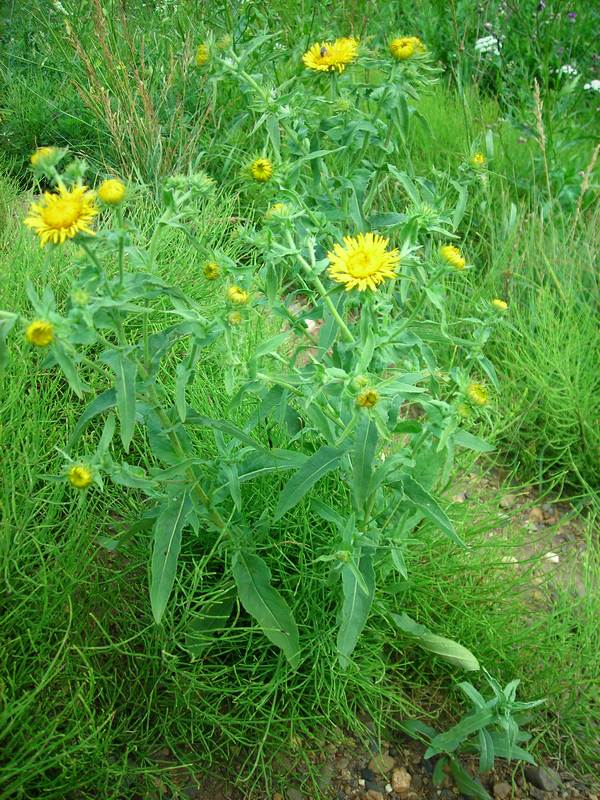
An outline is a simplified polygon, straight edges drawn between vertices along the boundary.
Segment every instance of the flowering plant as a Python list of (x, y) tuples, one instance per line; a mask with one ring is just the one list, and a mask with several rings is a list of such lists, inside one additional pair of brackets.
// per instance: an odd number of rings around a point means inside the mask
[[(395, 570), (399, 580), (407, 579), (406, 550), (428, 525), (439, 529), (460, 547), (465, 546), (437, 496), (448, 482), (457, 446), (485, 452), (492, 448), (463, 427), (466, 418), (485, 412), (497, 376), (482, 351), (495, 326), (504, 324), (506, 303), (496, 298), (477, 316), (461, 322), (472, 334), (459, 337), (444, 308), (447, 286), (469, 269), (468, 258), (455, 243), (466, 202), (465, 185), (441, 194), (431, 182), (398, 169), (410, 120), (420, 116), (411, 101), (436, 78), (426, 48), (416, 36), (393, 39), (384, 55), (350, 38), (312, 45), (303, 59), (306, 72), (275, 87), (247, 69), (248, 55), (262, 43), (260, 36), (239, 53), (228, 43), (202, 42), (196, 54), (197, 69), (208, 70), (216, 90), (233, 76), (245, 92), (255, 135), (264, 137), (262, 152), (248, 156), (243, 174), (254, 195), (256, 218), (237, 232), (262, 256), (257, 271), (219, 258), (204, 264), (204, 279), (223, 282), (221, 313), (209, 319), (194, 300), (155, 276), (159, 245), (168, 229), (182, 231), (201, 252), (193, 217), (215, 182), (203, 172), (172, 177), (164, 183), (160, 211), (148, 239), (124, 212), (128, 195), (126, 184), (112, 177), (94, 192), (85, 185), (86, 164), (74, 160), (59, 172), (66, 151), (43, 147), (31, 157), (34, 170), (56, 186), (31, 208), (26, 222), (49, 248), (78, 244), (78, 269), (67, 311), (60, 309), (49, 287), (40, 295), (28, 287), (34, 318), (24, 321), (27, 340), (45, 353), (44, 367), (57, 366), (79, 398), (89, 394), (92, 373), (104, 388), (89, 403), (69, 437), (64, 474), (73, 487), (86, 492), (107, 480), (144, 494), (149, 502), (126, 536), (152, 531), (150, 598), (154, 620), (160, 624), (174, 590), (183, 536), (193, 536), (222, 561), (221, 602), (204, 615), (227, 623), (237, 598), (294, 667), (303, 658), (298, 628), (286, 598), (271, 584), (269, 568), (254, 547), (304, 500), (332, 531), (330, 550), (315, 558), (315, 569), (329, 569), (339, 594), (338, 656), (346, 666), (376, 598), (376, 583)], [(219, 350), (231, 415), (217, 419), (190, 405), (188, 397), (203, 349)], [(461, 645), (433, 634), (404, 615), (389, 618), (424, 647), (466, 669), (478, 669), (477, 659)], [(249, 509), (244, 502), (244, 484), (267, 476), (285, 480), (272, 509)], [(327, 475), (336, 477), (346, 492), (347, 508), (335, 508), (310, 492)], [(260, 318), (273, 332), (243, 359), (238, 346), (241, 331)], [(85, 428), (104, 419), (93, 454), (78, 453)], [(1, 341), (18, 319), (7, 312), (0, 321)], [(217, 453), (208, 455), (200, 433), (211, 430)], [(452, 365), (440, 361), (440, 344), (455, 351)], [(406, 196), (403, 211), (389, 210), (389, 197)], [(485, 170), (485, 157), (478, 155), (474, 170)], [(138, 454), (147, 446), (151, 466)], [(241, 425), (233, 419), (250, 408)]]

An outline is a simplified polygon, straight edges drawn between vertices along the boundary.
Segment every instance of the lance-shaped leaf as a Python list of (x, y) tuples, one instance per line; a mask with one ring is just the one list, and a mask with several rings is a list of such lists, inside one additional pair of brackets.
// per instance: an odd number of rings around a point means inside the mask
[(121, 351), (112, 350), (102, 354), (102, 360), (110, 366), (115, 374), (116, 406), (120, 424), (120, 435), (125, 451), (128, 451), (134, 431), (136, 412), (136, 388), (137, 364), (133, 358)]
[[(373, 602), (375, 587), (375, 578), (371, 554), (365, 553), (359, 558), (358, 567), (363, 581), (358, 580), (355, 570), (347, 563), (343, 565), (341, 573), (342, 577), (343, 601), (339, 616), (340, 625), (337, 638), (337, 646), (340, 665), (345, 669), (349, 664), (349, 658), (354, 649), (366, 622)], [(363, 591), (366, 586), (367, 592)]]
[(114, 389), (110, 389), (101, 393), (88, 405), (76, 424), (70, 437), (67, 446), (67, 451), (70, 451), (79, 439), (88, 422), (96, 416), (113, 407), (116, 405), (116, 393)]
[(408, 475), (404, 475), (401, 479), (402, 484), (406, 498), (410, 500), (419, 511), (439, 528), (451, 539), (462, 547), (467, 547), (456, 533), (450, 520), (432, 495), (428, 492), (416, 481)]
[(468, 671), (476, 671), (480, 669), (479, 663), (473, 654), (466, 648), (453, 640), (434, 634), (426, 627), (418, 623), (406, 614), (391, 614), (391, 618), (402, 631), (413, 638), (416, 643), (424, 649), (435, 654), (449, 662)]
[(318, 480), (326, 474), (337, 467), (342, 456), (346, 453), (346, 448), (337, 448), (329, 446), (323, 446), (312, 456), (302, 466), (286, 484), (280, 494), (274, 518), (275, 522), (300, 501)]
[(368, 415), (364, 414), (360, 417), (356, 432), (354, 451), (352, 456), (353, 470), (353, 489), (358, 509), (362, 509), (369, 494), (373, 461), (377, 445), (378, 435), (376, 423)]
[(168, 501), (157, 518), (154, 528), (154, 545), (152, 558), (150, 596), (153, 615), (157, 624), (161, 622), (174, 583), (178, 558), (181, 547), (182, 532), (192, 508), (192, 503), (189, 495), (186, 491), (180, 498)]
[(250, 446), (256, 449), (264, 449), (262, 445), (252, 437), (245, 431), (227, 420), (221, 419), (214, 419), (198, 414), (195, 412), (188, 410), (186, 420), (186, 425), (196, 425), (205, 426), (229, 435)]
[(291, 666), (296, 668), (300, 662), (299, 634), (291, 610), (279, 592), (270, 585), (271, 574), (268, 567), (260, 556), (239, 550), (233, 557), (232, 570), (241, 603), (249, 614), (255, 619), (268, 639), (282, 650)]

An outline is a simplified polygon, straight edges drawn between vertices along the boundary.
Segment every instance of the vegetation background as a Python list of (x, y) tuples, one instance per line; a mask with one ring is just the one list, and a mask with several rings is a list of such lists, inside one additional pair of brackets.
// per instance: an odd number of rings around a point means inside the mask
[[(153, 211), (160, 179), (192, 164), (207, 170), (224, 187), (198, 220), (209, 250), (252, 261), (256, 256), (233, 237), (231, 220), (253, 216), (252, 201), (234, 182), (242, 155), (254, 146), (235, 87), (227, 101), (215, 106), (210, 86), (194, 66), (194, 49), (208, 31), (240, 39), (264, 30), (272, 35), (256, 63), (272, 62), (278, 81), (302, 70), (300, 56), (312, 42), (341, 34), (385, 40), (397, 34), (419, 35), (446, 71), (434, 91), (419, 103), (424, 125), (415, 124), (406, 143), (406, 170), (444, 181), (475, 147), (488, 153), (490, 178), (470, 198), (463, 226), (478, 267), (451, 294), (456, 317), (493, 295), (508, 299), (512, 327), (490, 346), (501, 382), (490, 425), (479, 431), (497, 445), (493, 460), (463, 463), (456, 477), (457, 493), (469, 473), (469, 502), (448, 502), (448, 510), (473, 548), (469, 558), (439, 540), (419, 542), (407, 581), (399, 589), (407, 614), (468, 646), (502, 678), (521, 677), (523, 695), (548, 698), (535, 729), (536, 755), (549, 754), (589, 778), (598, 769), (600, 565), (596, 523), (600, 474), (600, 333), (598, 129), (600, 58), (595, 40), (600, 10), (582, 2), (399, 2), (273, 3), (117, 2), (112, 0), (6, 1), (1, 5), (0, 197), (0, 307), (26, 312), (25, 279), (50, 281), (59, 297), (68, 291), (69, 272), (61, 254), (45, 266), (38, 246), (21, 221), (34, 188), (27, 168), (30, 152), (41, 144), (62, 146), (87, 159), (98, 178), (118, 174), (137, 186), (132, 211), (141, 226)], [(450, 668), (424, 659), (374, 614), (357, 651), (354, 669), (341, 674), (336, 666), (326, 585), (313, 578), (302, 597), (300, 618), (311, 619), (315, 663), (293, 675), (256, 630), (218, 638), (194, 660), (185, 648), (185, 632), (175, 612), (161, 629), (153, 625), (146, 599), (148, 542), (140, 541), (117, 553), (98, 549), (98, 538), (135, 516), (137, 497), (111, 490), (82, 499), (44, 478), (58, 472), (59, 451), (82, 409), (57, 375), (36, 370), (25, 344), (14, 340), (9, 366), (0, 379), (0, 637), (0, 740), (0, 797), (142, 797), (173, 777), (154, 757), (166, 745), (192, 770), (220, 769), (234, 757), (247, 790), (277, 785), (272, 760), (298, 740), (307, 751), (337, 726), (360, 731), (360, 712), (367, 711), (377, 723), (417, 713), (460, 714), (460, 700), (449, 689)], [(508, 496), (518, 494), (535, 508), (547, 500), (567, 502), (583, 546), (562, 581), (535, 586), (545, 599), (532, 613), (531, 590), (537, 563), (533, 554), (519, 570), (505, 557), (541, 537), (540, 531), (513, 523)], [(267, 555), (279, 587), (303, 574), (324, 536), (306, 506), (285, 527)], [(161, 271), (210, 310), (217, 301), (211, 286), (200, 279), (201, 258), (182, 238), (171, 238), (160, 257)], [(224, 401), (218, 360), (208, 358), (192, 388), (195, 406), (217, 413)], [(498, 56), (475, 49), (475, 42), (491, 34), (503, 43)], [(193, 603), (193, 584), (179, 587), (178, 607)], [(256, 505), (273, 503), (273, 486), (257, 488)], [(319, 490), (330, 498), (338, 489), (333, 481)], [(390, 208), (403, 204), (405, 198), (390, 194)], [(429, 568), (435, 547), (437, 573)], [(292, 555), (284, 542), (298, 543)]]

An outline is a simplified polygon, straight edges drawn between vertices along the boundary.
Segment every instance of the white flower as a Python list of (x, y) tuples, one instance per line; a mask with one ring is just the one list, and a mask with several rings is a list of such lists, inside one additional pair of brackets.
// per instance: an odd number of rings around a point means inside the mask
[(498, 37), (490, 35), (478, 39), (475, 43), (475, 50), (482, 54), (486, 54), (499, 55), (502, 43)]
[(592, 81), (585, 84), (584, 85), (584, 90), (600, 92), (600, 80), (598, 79), (593, 79)]
[(579, 74), (576, 68), (569, 64), (566, 64), (555, 70), (555, 72), (559, 74), (570, 75), (575, 76)]

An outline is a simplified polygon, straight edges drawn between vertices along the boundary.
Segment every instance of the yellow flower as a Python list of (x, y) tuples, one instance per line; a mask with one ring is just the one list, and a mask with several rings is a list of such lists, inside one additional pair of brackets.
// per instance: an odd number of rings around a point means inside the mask
[(259, 182), (266, 182), (273, 176), (273, 166), (271, 161), (267, 158), (257, 158), (250, 164), (250, 173), (253, 179)]
[(457, 270), (462, 270), (465, 268), (466, 262), (459, 249), (453, 245), (445, 245), (440, 248), (440, 256), (450, 265)]
[(93, 475), (91, 469), (83, 464), (72, 465), (67, 474), (68, 479), (72, 486), (78, 489), (85, 489), (92, 483)]
[(98, 196), (101, 201), (109, 205), (117, 205), (121, 203), (125, 196), (125, 186), (119, 179), (107, 179), (102, 182), (98, 190)]
[(209, 60), (209, 46), (205, 43), (201, 43), (197, 48), (195, 57), (195, 61), (196, 65), (200, 67), (206, 65)]
[(94, 234), (89, 226), (97, 212), (94, 203), (94, 195), (86, 186), (77, 186), (69, 191), (64, 185), (60, 185), (57, 193), (45, 193), (42, 203), (30, 205), (29, 215), (25, 220), (25, 224), (36, 232), (39, 237), (42, 247), (49, 242), (56, 244), (62, 243), (68, 238), (72, 238), (79, 233)]
[(230, 302), (236, 305), (244, 305), (248, 302), (249, 296), (248, 292), (247, 292), (236, 285), (228, 286), (227, 293), (227, 297)]
[(233, 311), (228, 316), (228, 320), (230, 324), (236, 326), (242, 323), (242, 314), (238, 311)]
[(54, 335), (54, 327), (52, 323), (46, 320), (35, 320), (27, 326), (25, 333), (26, 339), (33, 345), (40, 347), (46, 347), (53, 341)]
[(388, 240), (375, 233), (360, 234), (356, 237), (344, 237), (344, 246), (335, 243), (333, 251), (327, 254), (330, 264), (328, 271), (331, 278), (335, 281), (345, 285), (346, 290), (357, 288), (360, 292), (369, 289), (375, 290), (386, 278), (395, 278), (395, 267), (399, 264), (400, 256), (396, 249), (387, 251)]
[(289, 216), (290, 211), (289, 206), (285, 203), (279, 202), (271, 205), (264, 214), (265, 220), (269, 220), (285, 218)]
[(492, 306), (499, 311), (503, 312), (508, 309), (508, 305), (503, 299), (496, 298), (491, 301)]
[(478, 406), (484, 406), (488, 404), (489, 400), (489, 395), (487, 389), (483, 384), (475, 383), (470, 383), (466, 390), (467, 397), (471, 400), (472, 403)]
[(376, 390), (371, 388), (367, 388), (359, 394), (356, 400), (357, 405), (362, 408), (371, 408), (375, 406), (379, 400), (379, 395)]
[(343, 37), (332, 42), (315, 43), (303, 56), (303, 62), (306, 68), (317, 71), (334, 71), (343, 72), (346, 66), (354, 61), (358, 54), (358, 41), (351, 37)]
[(417, 37), (412, 36), (410, 37), (401, 37), (393, 39), (389, 45), (389, 49), (393, 57), (398, 60), (405, 60), (411, 57), (416, 53), (422, 53), (426, 52), (426, 48), (422, 41)]
[(487, 160), (484, 154), (480, 152), (476, 152), (471, 158), (470, 161), (471, 165), (477, 168), (481, 168), (485, 166), (487, 162)]
[(212, 261), (210, 262), (206, 262), (203, 267), (203, 274), (207, 280), (214, 280), (218, 278), (220, 274), (221, 270), (219, 265), (216, 262)]
[(41, 147), (36, 149), (34, 153), (31, 155), (30, 160), (32, 166), (36, 167), (41, 164), (42, 161), (47, 160), (54, 157), (57, 152), (57, 148), (53, 147)]

